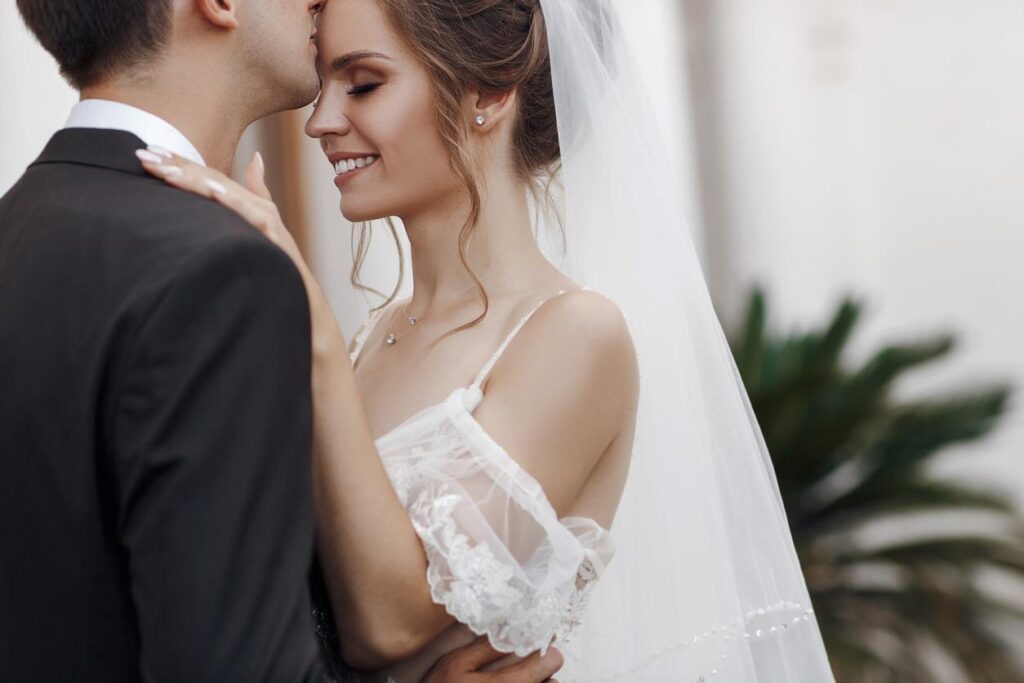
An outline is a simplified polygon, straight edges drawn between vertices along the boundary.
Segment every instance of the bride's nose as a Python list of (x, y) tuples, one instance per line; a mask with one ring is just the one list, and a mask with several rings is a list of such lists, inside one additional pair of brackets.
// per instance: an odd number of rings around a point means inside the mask
[(307, 136), (318, 139), (328, 134), (339, 135), (347, 135), (351, 130), (351, 124), (344, 112), (344, 106), (339, 102), (330, 96), (329, 92), (325, 89), (321, 93), (305, 126), (305, 132)]

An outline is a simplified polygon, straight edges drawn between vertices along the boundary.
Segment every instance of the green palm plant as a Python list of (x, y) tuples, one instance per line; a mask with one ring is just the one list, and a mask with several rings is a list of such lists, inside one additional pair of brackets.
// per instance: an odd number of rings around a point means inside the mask
[[(861, 313), (861, 304), (847, 297), (824, 329), (775, 338), (766, 333), (766, 300), (761, 289), (754, 289), (743, 326), (730, 343), (772, 457), (796, 545), (837, 680), (842, 683), (936, 681), (932, 663), (936, 654), (958, 665), (977, 683), (1024, 681), (1024, 669), (1014, 655), (1012, 643), (997, 626), (1024, 627), (1024, 609), (997, 599), (986, 588), (985, 577), (998, 572), (1002, 580), (1024, 587), (1024, 539), (1020, 517), (1007, 495), (963, 482), (938, 479), (926, 473), (927, 465), (947, 446), (975, 441), (988, 434), (1008, 405), (1009, 385), (979, 386), (923, 401), (896, 401), (892, 396), (893, 382), (908, 371), (946, 356), (954, 348), (954, 337), (945, 334), (913, 343), (886, 345), (859, 367), (844, 368), (840, 358)], [(868, 529), (910, 513), (925, 513), (931, 519), (983, 512), (992, 529), (958, 533), (918, 532), (884, 544), (869, 541)]]

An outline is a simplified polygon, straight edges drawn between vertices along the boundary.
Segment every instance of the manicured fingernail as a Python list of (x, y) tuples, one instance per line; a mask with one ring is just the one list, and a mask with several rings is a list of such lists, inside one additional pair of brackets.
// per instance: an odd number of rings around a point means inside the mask
[(163, 158), (153, 153), (146, 150), (138, 149), (135, 153), (137, 157), (142, 161), (155, 164), (163, 164)]
[(160, 156), (169, 159), (173, 158), (173, 154), (168, 150), (162, 147), (154, 145), (147, 146), (147, 150)]
[(215, 180), (211, 179), (205, 179), (204, 184), (216, 194), (224, 194), (227, 192), (227, 188), (221, 183)]
[(175, 177), (180, 176), (184, 173), (181, 168), (176, 166), (171, 166), (161, 165), (154, 169), (155, 172), (165, 177)]

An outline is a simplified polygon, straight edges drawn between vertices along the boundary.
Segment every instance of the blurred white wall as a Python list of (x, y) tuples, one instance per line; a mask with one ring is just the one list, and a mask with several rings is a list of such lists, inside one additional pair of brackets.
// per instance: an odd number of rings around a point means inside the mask
[[(852, 292), (867, 299), (866, 319), (853, 350), (863, 356), (881, 341), (948, 329), (959, 334), (961, 343), (951, 360), (911, 377), (900, 389), (910, 395), (927, 395), (978, 380), (1009, 379), (1024, 391), (1024, 317), (1016, 297), (1024, 290), (1024, 125), (1024, 4), (1017, 0), (769, 0), (686, 0), (694, 69), (694, 101), (700, 141), (700, 182), (716, 303), (727, 325), (736, 322), (751, 282), (763, 282), (769, 291), (774, 314), (785, 323), (818, 324), (831, 313), (841, 293)], [(991, 440), (965, 454), (951, 451), (942, 469), (1008, 486), (1024, 501), (1024, 417), (1019, 402)]]
[(5, 193), (39, 154), (54, 131), (62, 127), (71, 108), (78, 99), (78, 94), (60, 77), (55, 62), (39, 45), (24, 25), (13, 1), (0, 4), (0, 84), (3, 94), (0, 100), (0, 194)]
[[(1024, 290), (1024, 58), (1024, 4), (1016, 0), (986, 0), (969, 5), (951, 0), (892, 1), (891, 6), (869, 18), (865, 40), (865, 87), (875, 164), (867, 171), (877, 177), (878, 277), (875, 288), (879, 316), (871, 330), (874, 335), (915, 332), (940, 327), (956, 330), (962, 342), (956, 359), (934, 375), (908, 384), (907, 390), (922, 395), (951, 384), (998, 377), (1012, 380), (1024, 395), (1024, 310), (1017, 298)], [(989, 443), (979, 448), (987, 454), (977, 461), (950, 454), (947, 470), (1012, 487), (1024, 503), (1024, 401), (1017, 395), (1012, 413)]]

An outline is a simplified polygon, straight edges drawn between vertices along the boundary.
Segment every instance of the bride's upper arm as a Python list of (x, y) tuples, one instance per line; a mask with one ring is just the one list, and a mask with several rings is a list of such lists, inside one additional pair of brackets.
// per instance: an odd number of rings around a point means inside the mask
[(484, 387), (484, 398), (474, 415), (487, 432), (539, 482), (559, 515), (565, 515), (598, 462), (623, 433), (632, 435), (638, 388), (637, 360), (631, 336), (622, 314), (614, 303), (594, 291), (580, 291), (559, 296), (542, 305), (515, 337), (497, 363)]

